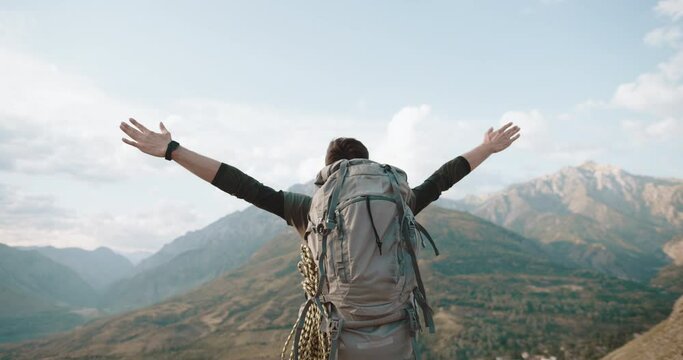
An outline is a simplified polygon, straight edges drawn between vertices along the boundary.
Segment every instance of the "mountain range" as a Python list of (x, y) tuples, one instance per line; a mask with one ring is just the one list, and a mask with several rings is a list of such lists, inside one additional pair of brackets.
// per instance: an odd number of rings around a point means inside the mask
[[(473, 358), (516, 355), (524, 351), (532, 353), (563, 354), (575, 358), (596, 358), (628, 340), (634, 332), (640, 332), (666, 317), (675, 298), (672, 294), (629, 280), (624, 280), (587, 270), (557, 264), (545, 253), (543, 244), (468, 213), (429, 206), (418, 218), (429, 230), (443, 253), (438, 257), (424, 250), (421, 255), (421, 264), (429, 295), (436, 312), (437, 334), (424, 336), (420, 342), (431, 359)], [(276, 359), (303, 297), (296, 268), (299, 238), (290, 228), (265, 243), (245, 264), (190, 292), (155, 305), (110, 318), (97, 320), (64, 335), (4, 348), (6, 358), (29, 359), (68, 354), (71, 359), (102, 358), (164, 359), (183, 358), (220, 359)]]
[[(437, 258), (423, 255), (424, 277), (437, 307), (437, 325), (444, 331), (424, 337), (420, 342), (432, 359), (440, 359), (518, 356), (522, 352), (579, 358), (599, 358), (666, 317), (676, 297), (683, 293), (683, 180), (634, 175), (613, 166), (587, 162), (483, 196), (469, 196), (459, 201), (441, 199), (420, 214), (420, 219), (438, 241), (443, 254)], [(74, 358), (102, 357), (153, 358), (259, 358), (274, 358), (287, 333), (302, 297), (296, 270), (298, 238), (282, 219), (254, 207), (225, 216), (205, 228), (183, 235), (106, 287), (97, 298), (97, 307), (111, 314), (129, 312), (97, 319), (69, 333), (21, 345), (9, 345), (0, 350), (12, 358), (34, 358), (64, 353)], [(314, 186), (310, 183), (288, 189), (311, 194)]]

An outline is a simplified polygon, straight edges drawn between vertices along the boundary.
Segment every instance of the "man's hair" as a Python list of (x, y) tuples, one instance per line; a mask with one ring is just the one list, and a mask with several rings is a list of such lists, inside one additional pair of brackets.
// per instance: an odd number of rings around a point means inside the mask
[(354, 138), (348, 138), (340, 137), (332, 140), (329, 144), (326, 154), (325, 161), (325, 165), (329, 165), (340, 159), (347, 159), (360, 158), (369, 159), (369, 153), (366, 147), (358, 140)]

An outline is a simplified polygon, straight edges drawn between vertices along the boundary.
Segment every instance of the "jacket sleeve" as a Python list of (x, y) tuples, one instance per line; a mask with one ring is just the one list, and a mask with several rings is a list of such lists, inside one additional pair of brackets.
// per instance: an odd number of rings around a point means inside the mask
[(270, 187), (264, 185), (260, 182), (236, 168), (222, 162), (211, 184), (229, 194), (245, 200), (255, 206), (279, 216), (285, 220), (284, 209), (284, 196), (282, 190), (276, 191)]
[(444, 164), (420, 185), (412, 189), (415, 197), (413, 213), (417, 214), (432, 202), (438, 199), (442, 192), (447, 190), (464, 177), (469, 174), (471, 170), (469, 162), (462, 156), (458, 156)]
[(284, 194), (284, 217), (288, 225), (292, 226), (295, 228), (302, 238), (304, 238), (308, 225), (308, 215), (313, 197), (307, 195), (293, 192), (285, 191)]

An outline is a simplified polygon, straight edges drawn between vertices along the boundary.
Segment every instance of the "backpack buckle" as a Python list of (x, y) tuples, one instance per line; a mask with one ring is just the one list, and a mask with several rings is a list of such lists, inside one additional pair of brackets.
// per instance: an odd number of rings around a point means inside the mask
[(328, 233), (335, 228), (337, 224), (335, 218), (328, 218), (326, 222), (326, 229)]
[(339, 337), (341, 332), (341, 328), (342, 324), (340, 319), (332, 319), (327, 321), (327, 332), (329, 333), (330, 339), (331, 340), (338, 340)]
[(411, 307), (405, 310), (408, 312), (409, 328), (411, 336), (415, 336), (418, 331), (421, 330), (419, 322), (415, 308)]
[(326, 224), (320, 223), (313, 227), (315, 233), (316, 233), (323, 236), (328, 235), (335, 226), (336, 226), (336, 222), (328, 220)]

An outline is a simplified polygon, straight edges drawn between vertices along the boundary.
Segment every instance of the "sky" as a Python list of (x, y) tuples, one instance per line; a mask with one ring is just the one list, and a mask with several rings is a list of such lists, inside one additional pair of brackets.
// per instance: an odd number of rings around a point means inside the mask
[(274, 1), (0, 1), (0, 244), (74, 246), (91, 249), (104, 245), (120, 252), (154, 251), (175, 238), (250, 205), (200, 179), (177, 164), (145, 154), (123, 142), (119, 123), (133, 117), (156, 132), (161, 121), (183, 147), (232, 165), (277, 190), (311, 180), (323, 164), (326, 144), (336, 136), (355, 137), (367, 144), (372, 159), (402, 167), (415, 187), (445, 162), (480, 145), (489, 126), (496, 129), (510, 121), (521, 127), (520, 136), (507, 150), (494, 154), (442, 196), (453, 199), (487, 193), (590, 160), (642, 175), (683, 178), (683, 0), (551, 0), (278, 2)]

